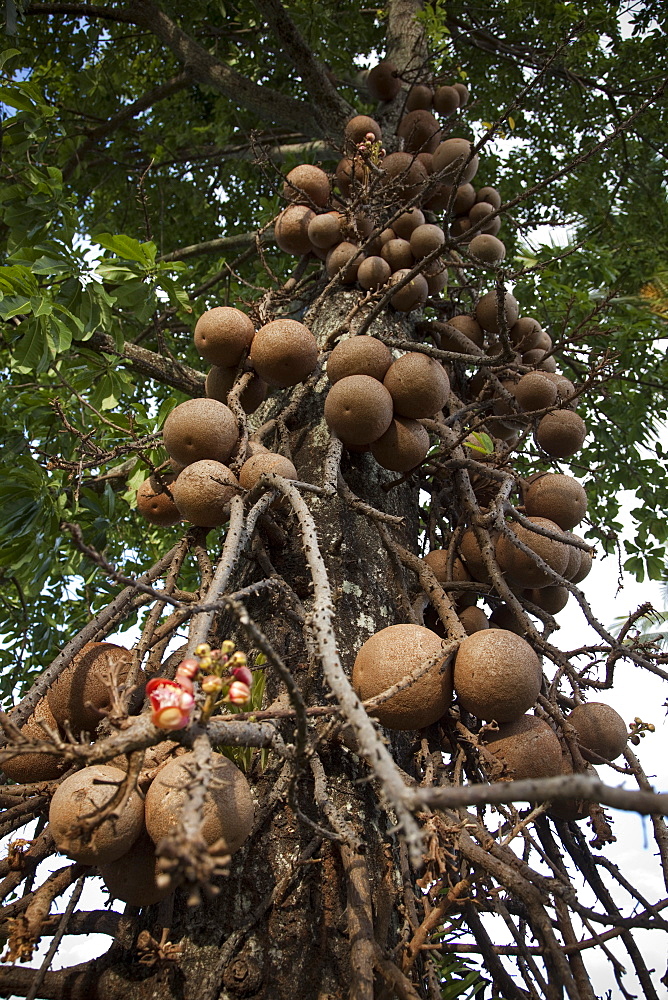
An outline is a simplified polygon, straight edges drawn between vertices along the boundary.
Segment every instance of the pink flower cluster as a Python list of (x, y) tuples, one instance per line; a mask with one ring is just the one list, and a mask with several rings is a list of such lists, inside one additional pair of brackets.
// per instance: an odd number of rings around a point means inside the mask
[[(235, 645), (227, 640), (222, 650), (211, 650), (207, 643), (196, 649), (199, 658), (189, 657), (181, 661), (177, 668), (174, 680), (158, 677), (148, 682), (146, 689), (152, 708), (151, 720), (156, 727), (171, 731), (185, 728), (190, 722), (195, 706), (194, 681), (199, 680), (208, 700), (220, 695), (220, 701), (238, 705), (245, 705), (251, 698), (252, 674), (246, 663), (245, 654), (238, 652), (229, 656)], [(201, 669), (228, 666), (227, 675), (223, 677), (214, 673), (199, 677)]]

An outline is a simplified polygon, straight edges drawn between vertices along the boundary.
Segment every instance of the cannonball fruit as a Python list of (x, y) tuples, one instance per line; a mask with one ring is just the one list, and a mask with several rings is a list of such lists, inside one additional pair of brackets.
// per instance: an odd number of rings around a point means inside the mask
[(384, 380), (384, 385), (391, 395), (396, 413), (402, 416), (418, 419), (434, 416), (446, 404), (450, 390), (448, 375), (440, 363), (424, 354), (413, 352), (403, 355), (390, 366)]
[(536, 436), (537, 441), (541, 448), (550, 455), (557, 458), (567, 458), (573, 455), (581, 448), (586, 436), (586, 425), (580, 416), (572, 410), (555, 410), (542, 417), (537, 427)]
[(299, 478), (294, 465), (290, 460), (279, 454), (267, 452), (250, 457), (242, 466), (239, 473), (239, 483), (244, 489), (251, 490), (262, 476), (266, 474), (275, 473), (285, 478), (295, 480)]
[(578, 525), (587, 511), (587, 494), (581, 484), (571, 476), (546, 473), (532, 479), (524, 498), (525, 508), (527, 515), (548, 518), (564, 529), (570, 529)]
[(327, 205), (331, 191), (329, 179), (324, 171), (317, 167), (309, 164), (301, 164), (294, 168), (287, 174), (283, 190), (283, 197), (292, 202), (311, 204), (321, 208)]
[(129, 851), (116, 860), (100, 866), (100, 874), (111, 896), (119, 899), (131, 905), (140, 907), (152, 905), (169, 896), (172, 891), (172, 886), (158, 887), (157, 877), (160, 872), (154, 843), (144, 829)]
[(48, 705), (56, 721), (62, 726), (67, 722), (76, 735), (84, 731), (94, 733), (106, 710), (111, 707), (112, 687), (114, 683), (122, 684), (128, 675), (132, 660), (132, 653), (123, 647), (107, 642), (91, 642), (84, 646), (51, 685), (47, 693)]
[(395, 694), (373, 711), (373, 715), (387, 728), (399, 730), (421, 729), (437, 721), (448, 709), (452, 696), (451, 670), (445, 666), (441, 655), (442, 641), (434, 632), (421, 626), (410, 624), (400, 624), (387, 627), (369, 638), (361, 647), (355, 660), (352, 677), (353, 688), (362, 701), (373, 698), (400, 681), (428, 659), (434, 658), (434, 663), (425, 674), (408, 687)]
[(203, 459), (210, 459), (222, 463), (227, 462), (238, 442), (238, 432), (236, 420), (229, 407), (215, 399), (195, 398), (179, 404), (167, 415), (163, 429), (163, 443), (170, 457), (184, 466)]
[(265, 324), (256, 334), (251, 347), (250, 360), (259, 376), (270, 385), (281, 387), (293, 386), (307, 378), (315, 368), (318, 358), (318, 347), (312, 332), (304, 325), (292, 319), (278, 319)]
[(142, 830), (145, 804), (134, 789), (117, 810), (89, 831), (80, 829), (82, 821), (90, 820), (106, 806), (118, 791), (119, 784), (126, 779), (126, 774), (120, 769), (104, 765), (94, 765), (77, 772), (64, 779), (54, 793), (49, 810), (49, 829), (58, 850), (75, 861), (91, 865), (108, 864), (118, 859), (130, 849)]
[(342, 340), (336, 345), (329, 357), (326, 369), (329, 380), (334, 383), (345, 377), (352, 375), (366, 375), (376, 379), (382, 381), (392, 362), (392, 356), (388, 347), (379, 340), (371, 336), (361, 335)]
[[(209, 847), (222, 840), (226, 852), (232, 854), (240, 848), (251, 831), (254, 819), (254, 807), (249, 785), (243, 773), (223, 754), (211, 753), (212, 772), (211, 779), (207, 786), (202, 812), (202, 821), (199, 832)], [(177, 826), (182, 812), (188, 805), (188, 788), (193, 779), (195, 754), (189, 753), (178, 757), (166, 764), (158, 773), (148, 790), (145, 803), (146, 830), (156, 845)]]
[(238, 309), (230, 307), (215, 307), (204, 313), (197, 322), (194, 333), (194, 343), (199, 355), (211, 364), (226, 367), (236, 366), (244, 353), (249, 349), (255, 332), (251, 319)]
[(381, 437), (371, 444), (371, 451), (375, 459), (382, 467), (392, 471), (401, 472), (406, 472), (414, 468), (424, 460), (429, 449), (429, 435), (425, 428), (415, 420), (403, 417), (395, 417), (387, 430)]
[(511, 780), (534, 779), (557, 776), (562, 772), (562, 755), (560, 742), (556, 734), (546, 722), (531, 715), (524, 715), (515, 721), (503, 724), (495, 731), (487, 731), (485, 735), (485, 746), (497, 759), (503, 768), (495, 780)]
[[(393, 307), (400, 312), (408, 312), (425, 304), (428, 296), (428, 283), (422, 274), (415, 274), (391, 296), (390, 301)], [(390, 279), (390, 286), (400, 284), (410, 273), (410, 268), (400, 268), (393, 273)]]
[[(238, 367), (230, 368), (224, 368), (214, 365), (208, 372), (205, 382), (205, 390), (207, 398), (215, 399), (227, 404), (228, 395), (236, 380), (239, 371)], [(253, 376), (239, 397), (239, 402), (247, 414), (253, 413), (266, 398), (268, 391), (268, 385), (254, 373)]]
[(137, 510), (150, 524), (166, 527), (176, 524), (182, 517), (171, 496), (171, 485), (176, 477), (173, 473), (161, 477), (162, 485), (155, 476), (150, 476), (138, 489), (136, 495)]
[(489, 628), (477, 632), (464, 639), (458, 650), (454, 667), (454, 687), (460, 703), (465, 710), (480, 719), (495, 720), (500, 723), (515, 721), (534, 705), (540, 691), (542, 675), (540, 662), (536, 654), (526, 641), (514, 633), (503, 629)]
[(308, 234), (309, 223), (316, 217), (314, 211), (306, 205), (294, 204), (284, 209), (277, 219), (274, 228), (274, 235), (277, 244), (282, 251), (294, 255), (302, 255), (310, 252), (312, 248)]
[(380, 101), (388, 101), (393, 99), (399, 92), (401, 85), (396, 65), (388, 60), (383, 60), (370, 70), (366, 77), (366, 87), (373, 100)]
[[(38, 753), (23, 753), (6, 759), (2, 762), (1, 769), (7, 777), (19, 784), (52, 780), (60, 776), (64, 768), (64, 763), (56, 754)], [(41, 725), (41, 722), (58, 735), (58, 726), (46, 698), (42, 698), (37, 704), (32, 715), (20, 728), (22, 735), (28, 739), (39, 741), (49, 741), (49, 737)]]
[(627, 743), (628, 733), (626, 725), (622, 717), (609, 705), (599, 702), (589, 702), (576, 706), (566, 719), (576, 730), (581, 751), (586, 760), (596, 763), (602, 758), (613, 761), (622, 753)]
[(380, 381), (367, 375), (353, 375), (339, 379), (331, 388), (325, 401), (324, 412), (325, 420), (330, 428), (344, 443), (357, 446), (370, 444), (378, 439), (389, 427), (393, 417), (393, 406), (391, 394)]
[(203, 460), (191, 464), (182, 471), (173, 485), (173, 494), (176, 505), (184, 518), (201, 527), (215, 527), (226, 523), (229, 512), (229, 504), (232, 498), (238, 491), (239, 482), (228, 467), (222, 463), (210, 460)]
[[(497, 559), (502, 570), (511, 581), (522, 587), (539, 587), (548, 586), (554, 583), (554, 577), (514, 543), (515, 537), (540, 558), (557, 574), (563, 575), (568, 563), (568, 548), (563, 541), (545, 536), (516, 523), (510, 526), (510, 533), (500, 536), (496, 548)], [(547, 518), (532, 517), (528, 519), (539, 528), (560, 535), (562, 531), (557, 524)]]

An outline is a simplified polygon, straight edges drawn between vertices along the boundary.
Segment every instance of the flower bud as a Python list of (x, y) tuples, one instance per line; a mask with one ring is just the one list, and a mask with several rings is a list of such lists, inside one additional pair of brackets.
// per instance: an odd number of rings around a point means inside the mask
[(200, 643), (195, 650), (195, 654), (200, 657), (208, 655), (212, 649), (208, 643)]
[(228, 655), (234, 652), (235, 648), (235, 643), (231, 640), (224, 640), (221, 645), (221, 653)]
[(200, 666), (199, 661), (191, 657), (189, 657), (180, 662), (177, 668), (177, 674), (189, 677), (191, 680), (195, 678), (198, 672)]
[(225, 700), (237, 705), (244, 705), (249, 701), (251, 693), (248, 685), (240, 681), (234, 681), (230, 686)]
[(240, 681), (250, 688), (252, 686), (253, 678), (250, 669), (246, 665), (242, 666), (238, 666), (231, 670), (231, 672), (236, 681)]
[(223, 682), (221, 678), (215, 675), (206, 675), (201, 682), (201, 689), (207, 694), (211, 694), (220, 691), (223, 686)]

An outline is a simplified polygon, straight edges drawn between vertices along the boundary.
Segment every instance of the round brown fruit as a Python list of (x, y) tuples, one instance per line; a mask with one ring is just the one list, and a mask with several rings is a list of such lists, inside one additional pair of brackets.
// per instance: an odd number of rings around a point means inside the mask
[(575, 395), (575, 387), (570, 380), (560, 373), (543, 372), (544, 376), (550, 379), (556, 385), (558, 398), (564, 402), (568, 401)]
[(523, 352), (536, 348), (540, 343), (542, 330), (538, 321), (530, 317), (519, 317), (515, 323), (511, 326), (509, 333), (509, 338), (512, 344), (519, 350)]
[(461, 138), (450, 138), (439, 144), (433, 154), (433, 165), (435, 173), (441, 173), (445, 180), (455, 181), (460, 185), (471, 181), (477, 172), (479, 161), (478, 155), (472, 153), (473, 146), (469, 140)]
[(416, 421), (409, 418), (394, 417), (387, 431), (377, 440), (371, 444), (371, 451), (375, 459), (383, 468), (398, 472), (407, 472), (421, 463), (426, 456), (429, 449), (429, 435), (425, 428)]
[(388, 347), (378, 339), (367, 335), (359, 335), (340, 341), (333, 350), (327, 362), (327, 374), (331, 383), (337, 382), (342, 378), (352, 375), (364, 375), (369, 376), (382, 382), (392, 362), (392, 356)]
[[(567, 572), (564, 574), (567, 579), (574, 584), (578, 584), (584, 580), (590, 573), (593, 563), (593, 554), (582, 549), (569, 545), (569, 564)], [(565, 533), (566, 538), (571, 537), (582, 543), (585, 540), (569, 531)], [(577, 557), (573, 557), (571, 562), (570, 553), (577, 553)]]
[[(207, 374), (205, 384), (206, 398), (215, 399), (226, 404), (228, 395), (233, 386), (239, 372), (238, 367), (228, 368), (223, 368), (214, 365)], [(253, 413), (266, 398), (268, 391), (268, 385), (254, 373), (252, 378), (239, 397), (239, 402), (247, 414)]]
[[(484, 343), (484, 333), (479, 323), (471, 316), (463, 314), (452, 317), (446, 323), (458, 330), (480, 349)], [(457, 346), (456, 350), (461, 350), (461, 346)]]
[[(568, 564), (568, 547), (561, 541), (541, 535), (515, 522), (510, 528), (510, 535), (501, 534), (496, 547), (497, 560), (502, 571), (513, 583), (523, 588), (537, 588), (554, 585), (554, 577), (546, 570), (541, 568), (533, 558), (519, 549), (513, 542), (514, 536), (546, 563), (557, 574), (563, 574)], [(531, 516), (528, 520), (539, 528), (549, 530), (559, 535), (562, 531), (557, 524), (545, 518)]]
[(453, 87), (459, 95), (460, 107), (465, 107), (468, 102), (470, 94), (469, 89), (462, 83), (458, 82), (453, 85)]
[(522, 408), (526, 411), (538, 410), (552, 406), (557, 400), (557, 386), (540, 372), (530, 372), (523, 376), (513, 390), (514, 395)]
[(482, 609), (474, 605), (462, 609), (458, 612), (461, 623), (468, 636), (490, 627), (489, 619)]
[[(213, 752), (210, 757), (212, 772), (207, 788), (201, 813), (202, 821), (198, 832), (209, 847), (222, 839), (226, 853), (232, 854), (240, 848), (250, 833), (254, 819), (254, 807), (249, 785), (243, 773), (224, 755)], [(189, 788), (197, 772), (194, 753), (188, 753), (172, 760), (158, 772), (146, 795), (146, 828), (152, 840), (156, 844), (174, 830), (189, 802)]]
[(173, 500), (167, 491), (176, 477), (172, 474), (162, 474), (162, 486), (154, 475), (145, 480), (137, 490), (136, 497), (137, 508), (139, 512), (149, 523), (159, 526), (167, 527), (175, 524), (182, 518)]
[(414, 730), (423, 728), (435, 722), (448, 710), (452, 697), (451, 671), (449, 667), (444, 668), (445, 661), (441, 655), (442, 641), (434, 632), (421, 626), (410, 624), (388, 626), (369, 638), (360, 648), (353, 667), (352, 682), (356, 693), (362, 701), (373, 698), (400, 681), (428, 659), (434, 658), (434, 662), (427, 673), (374, 709), (373, 714), (384, 727), (397, 730)]
[(443, 258), (437, 257), (422, 267), (422, 273), (427, 282), (428, 291), (429, 295), (436, 295), (445, 289), (448, 283), (448, 272)]
[(299, 478), (294, 464), (287, 458), (277, 453), (267, 452), (250, 457), (242, 466), (239, 473), (239, 483), (245, 490), (252, 490), (262, 475), (275, 473), (287, 479), (295, 480)]
[(173, 886), (158, 887), (157, 878), (161, 871), (156, 856), (155, 845), (144, 829), (129, 851), (113, 862), (100, 866), (100, 874), (111, 896), (134, 906), (143, 907), (153, 905), (170, 895), (173, 890)]
[(525, 595), (528, 600), (542, 610), (551, 615), (557, 614), (566, 607), (569, 597), (569, 592), (566, 587), (555, 585), (551, 585), (537, 589), (530, 589), (525, 591)]
[(623, 718), (608, 704), (597, 702), (589, 702), (576, 706), (566, 720), (575, 728), (583, 757), (593, 763), (599, 762), (599, 758), (611, 761), (616, 759), (623, 751), (627, 744), (628, 732)]
[[(390, 297), (390, 303), (398, 312), (409, 312), (424, 305), (429, 294), (427, 281), (422, 274), (416, 274)], [(411, 268), (400, 268), (393, 273), (390, 279), (390, 285), (399, 284), (410, 272)]]
[(384, 384), (391, 395), (396, 412), (400, 415), (417, 419), (431, 417), (444, 407), (448, 399), (450, 388), (448, 376), (440, 362), (423, 354), (411, 351), (393, 362), (384, 379)]
[(373, 100), (380, 101), (388, 101), (393, 99), (399, 92), (401, 88), (401, 83), (396, 65), (388, 60), (383, 60), (374, 67), (370, 69), (366, 77), (366, 87)]
[(416, 260), (419, 260), (436, 250), (443, 247), (445, 242), (445, 235), (442, 229), (438, 226), (431, 224), (425, 224), (416, 228), (411, 235), (410, 240), (410, 246), (412, 253)]
[(388, 155), (382, 162), (381, 167), (384, 183), (392, 189), (392, 193), (399, 199), (405, 199), (415, 197), (427, 180), (427, 172), (421, 161), (408, 152), (396, 152)]
[(364, 258), (358, 268), (357, 273), (357, 280), (363, 289), (375, 291), (387, 283), (392, 273), (392, 269), (389, 263), (381, 257), (377, 256), (372, 256)]
[(377, 121), (370, 117), (365, 115), (358, 115), (349, 120), (344, 129), (344, 139), (345, 151), (353, 156), (356, 153), (358, 144), (365, 141), (369, 133), (373, 134), (374, 141), (380, 141), (382, 137), (381, 129)]
[(297, 204), (291, 204), (281, 212), (274, 225), (274, 237), (279, 248), (288, 254), (300, 256), (311, 252), (312, 248), (308, 234), (309, 223), (316, 217), (312, 209), (305, 205)]
[(332, 386), (325, 400), (324, 411), (325, 420), (330, 428), (345, 444), (358, 445), (367, 445), (378, 439), (389, 427), (393, 417), (392, 397), (384, 385), (374, 378), (366, 375), (351, 375), (340, 379)]
[(343, 241), (329, 250), (326, 256), (325, 268), (328, 278), (332, 279), (338, 275), (344, 284), (353, 284), (357, 279), (357, 275), (360, 264), (364, 258), (357, 245), (347, 241)]
[(526, 628), (520, 619), (516, 611), (508, 605), (502, 603), (495, 608), (490, 616), (490, 626), (496, 628), (503, 629), (514, 632), (518, 635), (523, 636), (526, 634)]
[(184, 466), (203, 459), (209, 459), (224, 463), (229, 459), (238, 441), (238, 432), (236, 420), (230, 409), (226, 405), (215, 399), (195, 398), (178, 404), (168, 415), (163, 428), (163, 443), (170, 457)]
[[(36, 753), (24, 753), (4, 759), (0, 768), (8, 778), (20, 784), (42, 781), (48, 781), (58, 778), (65, 768), (65, 762), (55, 754), (34, 752)], [(37, 704), (32, 715), (20, 728), (22, 736), (29, 740), (40, 741), (50, 741), (48, 736), (40, 723), (44, 723), (50, 729), (59, 736), (58, 726), (46, 698), (42, 698)]]
[(485, 720), (495, 720), (500, 723), (511, 722), (520, 718), (535, 702), (540, 691), (542, 676), (541, 665), (536, 654), (526, 641), (514, 633), (506, 630), (489, 628), (475, 633), (462, 641), (457, 654), (454, 669), (454, 687), (462, 707), (476, 717)]
[(89, 865), (110, 864), (128, 851), (141, 833), (144, 816), (144, 804), (135, 789), (125, 799), (122, 808), (116, 808), (113, 814), (89, 831), (83, 831), (80, 821), (99, 813), (117, 793), (119, 784), (126, 779), (126, 774), (120, 769), (104, 765), (93, 765), (66, 777), (58, 787), (51, 801), (49, 812), (49, 829), (58, 850), (73, 860)]
[(341, 191), (344, 196), (348, 196), (353, 188), (358, 188), (364, 181), (368, 173), (368, 169), (364, 163), (358, 158), (352, 159), (345, 157), (339, 161), (335, 171), (336, 180)]
[(434, 110), (439, 114), (445, 117), (449, 116), (455, 112), (460, 106), (460, 96), (455, 87), (445, 85), (437, 88), (434, 93), (432, 102)]
[(301, 204), (315, 205), (320, 208), (325, 207), (328, 203), (331, 192), (329, 179), (323, 170), (313, 165), (307, 164), (300, 164), (294, 168), (287, 174), (283, 190), (283, 197), (288, 201)]
[(111, 708), (113, 683), (122, 684), (128, 676), (132, 662), (132, 652), (115, 644), (106, 642), (90, 642), (77, 654), (51, 685), (47, 693), (49, 707), (59, 726), (69, 722), (72, 732), (77, 735), (84, 731), (94, 733), (105, 712)]
[(468, 528), (463, 534), (460, 540), (459, 549), (461, 555), (468, 570), (474, 579), (480, 582), (487, 583), (492, 583), (485, 564), (483, 555), (474, 532), (472, 528)]
[[(483, 329), (496, 335), (500, 334), (499, 319), (499, 293), (495, 290), (482, 295), (476, 307), (475, 318)], [(519, 306), (517, 301), (511, 293), (507, 292), (501, 294), (502, 307), (507, 327), (511, 328), (517, 320), (519, 313)]]
[(557, 410), (549, 413), (540, 419), (536, 432), (536, 439), (541, 448), (552, 457), (561, 458), (567, 458), (573, 455), (582, 447), (587, 431), (585, 423), (579, 415), (571, 410)]
[(505, 245), (498, 239), (494, 236), (488, 234), (478, 233), (470, 242), (469, 248), (470, 254), (483, 262), (493, 264), (498, 263), (505, 259), (506, 253)]
[(230, 501), (238, 492), (239, 482), (229, 468), (222, 463), (210, 460), (201, 460), (186, 467), (179, 475), (173, 486), (173, 494), (175, 502), (183, 517), (194, 524), (203, 527), (215, 527), (226, 523), (228, 519)]
[(316, 366), (318, 358), (317, 342), (309, 329), (297, 321), (289, 319), (277, 319), (263, 326), (256, 334), (251, 347), (250, 360), (259, 376), (270, 385), (281, 387), (289, 387), (305, 380), (312, 372)]
[(531, 715), (524, 715), (515, 721), (501, 725), (497, 731), (488, 731), (485, 735), (485, 745), (504, 768), (497, 780), (512, 780), (535, 779), (557, 776), (562, 773), (562, 759), (561, 746), (558, 738), (547, 722)]
[(424, 152), (434, 153), (440, 139), (440, 125), (434, 116), (427, 110), (421, 109), (409, 112), (402, 119), (397, 130), (398, 136), (404, 139), (404, 149), (411, 153)]
[(424, 213), (419, 209), (414, 207), (401, 215), (393, 221), (392, 228), (398, 238), (409, 240), (413, 231), (419, 226), (425, 223)]
[(395, 272), (400, 269), (411, 269), (415, 262), (409, 241), (400, 238), (396, 238), (385, 242), (381, 249), (381, 256), (389, 265), (392, 271)]
[(337, 211), (332, 211), (313, 217), (308, 226), (308, 237), (311, 244), (316, 248), (327, 250), (341, 241), (342, 237), (341, 226), (344, 217)]
[(408, 94), (406, 102), (406, 110), (410, 112), (418, 109), (430, 110), (432, 106), (433, 91), (430, 86), (422, 84), (414, 84), (411, 88)]
[(255, 332), (253, 324), (249, 317), (240, 310), (230, 307), (215, 307), (202, 314), (196, 324), (194, 334), (194, 344), (200, 356), (210, 363), (224, 367), (236, 366), (244, 353), (249, 350)]
[(524, 498), (525, 511), (528, 515), (548, 518), (566, 530), (573, 528), (582, 520), (587, 510), (587, 495), (582, 485), (571, 476), (559, 474), (545, 473), (532, 479)]

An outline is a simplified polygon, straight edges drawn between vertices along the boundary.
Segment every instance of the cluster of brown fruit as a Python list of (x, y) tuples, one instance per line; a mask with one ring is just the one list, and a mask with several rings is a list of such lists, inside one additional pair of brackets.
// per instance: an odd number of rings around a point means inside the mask
[[(126, 683), (132, 664), (132, 652), (109, 642), (90, 642), (77, 654), (50, 687), (47, 693), (38, 703), (32, 716), (21, 729), (22, 736), (29, 740), (45, 740), (45, 729), (61, 740), (68, 732), (75, 738), (80, 738), (83, 733), (93, 734), (101, 720), (112, 708), (112, 692), (115, 687), (121, 687)], [(59, 756), (48, 753), (30, 753), (9, 758), (3, 762), (2, 769), (7, 776), (18, 783), (54, 780), (62, 775), (64, 768)], [(136, 679), (136, 695), (134, 706), (139, 710), (145, 677), (140, 670)]]
[(493, 413), (482, 425), (493, 437), (505, 440), (511, 448), (517, 441), (521, 430), (536, 418), (536, 441), (547, 454), (555, 458), (571, 458), (583, 445), (587, 432), (585, 422), (573, 409), (576, 392), (573, 383), (557, 370), (552, 340), (536, 319), (519, 315), (519, 304), (510, 292), (490, 291), (480, 297), (472, 314), (455, 315), (445, 323), (434, 321), (421, 324), (420, 332), (431, 337), (444, 350), (502, 357), (507, 350), (511, 360), (495, 369), (496, 381), (488, 378), (480, 371), (474, 375), (469, 384), (469, 396), (480, 401), (493, 400)]
[[(291, 203), (276, 219), (275, 238), (280, 249), (295, 256), (311, 253), (323, 260), (329, 279), (337, 276), (345, 284), (358, 283), (365, 291), (376, 292), (381, 288), (399, 286), (389, 299), (394, 308), (405, 313), (424, 305), (429, 296), (436, 296), (447, 286), (447, 265), (442, 256), (449, 237), (461, 237), (474, 228), (469, 251), (476, 259), (495, 264), (505, 257), (505, 246), (495, 237), (500, 227), (500, 194), (488, 186), (476, 191), (470, 182), (477, 172), (478, 159), (468, 138), (442, 137), (441, 125), (430, 111), (419, 107), (403, 116), (397, 132), (404, 149), (385, 156), (380, 125), (370, 116), (358, 115), (349, 120), (344, 132), (344, 155), (335, 169), (334, 182), (339, 191), (333, 190), (329, 177), (321, 168), (303, 163), (288, 173), (282, 194)], [(434, 215), (445, 211), (442, 227), (426, 220), (425, 211)], [(396, 206), (410, 200), (416, 205), (405, 212), (396, 211)], [(419, 272), (408, 279), (409, 272), (419, 266)], [(454, 87), (439, 89), (457, 92)]]
[(280, 319), (267, 323), (256, 332), (250, 318), (240, 310), (232, 307), (215, 307), (204, 313), (195, 325), (194, 340), (199, 354), (212, 365), (206, 380), (206, 398), (191, 399), (179, 404), (169, 414), (163, 427), (163, 441), (174, 471), (161, 477), (150, 476), (137, 491), (137, 509), (151, 523), (163, 526), (175, 524), (183, 518), (198, 526), (215, 527), (227, 522), (230, 500), (241, 489), (250, 491), (263, 474), (273, 472), (297, 480), (297, 471), (290, 460), (255, 443), (249, 443), (237, 477), (228, 464), (240, 445), (237, 419), (225, 401), (246, 358), (254, 375), (239, 399), (246, 412), (252, 412), (266, 396), (268, 386), (284, 388), (298, 384), (312, 373), (318, 361), (318, 346), (310, 330), (296, 320)]
[[(358, 652), (353, 669), (353, 687), (362, 701), (375, 698), (396, 684), (402, 688), (373, 709), (374, 716), (387, 728), (398, 730), (417, 730), (436, 723), (446, 715), (456, 693), (460, 708), (482, 722), (498, 724), (482, 730), (483, 763), (492, 780), (552, 777), (575, 772), (573, 762), (565, 740), (559, 738), (554, 724), (528, 712), (536, 703), (543, 681), (541, 662), (529, 643), (509, 629), (493, 628), (478, 631), (462, 641), (453, 662), (442, 654), (441, 636), (419, 624), (392, 625), (371, 636)], [(584, 760), (600, 763), (615, 760), (626, 746), (628, 734), (624, 721), (614, 709), (600, 702), (578, 704), (565, 720), (573, 729)], [(583, 819), (587, 814), (586, 803), (566, 800), (552, 811), (558, 819)], [(413, 671), (420, 674), (410, 685), (400, 685)]]
[(340, 341), (329, 356), (326, 375), (333, 384), (326, 398), (324, 412), (327, 424), (349, 450), (360, 451), (369, 450), (382, 467), (395, 471), (404, 472), (414, 468), (425, 458), (430, 445), (429, 434), (418, 420), (436, 415), (447, 402), (450, 390), (449, 380), (443, 365), (424, 354), (411, 351), (394, 360), (388, 347), (375, 338), (363, 335)]
[[(88, 766), (64, 778), (55, 789), (49, 808), (49, 829), (58, 850), (75, 861), (98, 867), (112, 895), (134, 905), (150, 905), (167, 895), (173, 888), (169, 877), (161, 876), (154, 847), (175, 828), (186, 801), (194, 756), (171, 741), (147, 750), (137, 788), (116, 796), (126, 777), (128, 759), (121, 755), (109, 764)], [(80, 740), (84, 733), (94, 735), (101, 720), (113, 709), (114, 691), (128, 682), (133, 657), (131, 651), (109, 642), (89, 642), (53, 683), (20, 733), (30, 741), (49, 741), (50, 735), (62, 740), (66, 733)], [(241, 846), (253, 826), (254, 810), (250, 790), (244, 775), (222, 754), (213, 754), (214, 779), (205, 797), (201, 835), (209, 846), (231, 854)], [(5, 760), (1, 767), (7, 777), (19, 783), (57, 780), (67, 768), (60, 754), (37, 752), (16, 755)], [(140, 712), (146, 677), (139, 669), (134, 690), (134, 709)]]
[[(194, 753), (179, 752), (173, 744), (163, 744), (152, 756), (149, 750), (137, 784), (142, 794), (135, 788), (123, 795), (118, 794), (127, 776), (121, 758), (120, 765), (92, 765), (69, 776), (59, 784), (51, 801), (48, 824), (58, 850), (75, 861), (97, 866), (111, 895), (137, 906), (149, 906), (170, 894), (174, 887), (170, 875), (160, 869), (155, 848), (178, 827), (179, 820), (188, 803), (188, 790), (196, 771)], [(202, 810), (199, 832), (212, 854), (232, 854), (242, 846), (253, 825), (254, 807), (249, 785), (243, 774), (225, 755), (214, 753), (211, 761), (212, 779), (208, 785)], [(171, 754), (165, 759), (166, 746)]]

